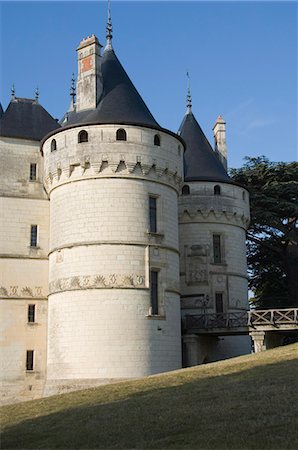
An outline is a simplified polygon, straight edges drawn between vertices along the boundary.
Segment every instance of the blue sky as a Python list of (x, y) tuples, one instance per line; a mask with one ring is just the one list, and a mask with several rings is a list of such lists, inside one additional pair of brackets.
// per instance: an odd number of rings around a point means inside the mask
[[(273, 161), (291, 161), (297, 159), (297, 2), (223, 2), (179, 1), (139, 2), (112, 1), (113, 45), (117, 55), (152, 113), (160, 125), (173, 131), (178, 129), (186, 109), (187, 70), (190, 74), (193, 111), (209, 140), (213, 145), (212, 128), (218, 115), (222, 114), (227, 123), (227, 138), (229, 167), (238, 167), (242, 165), (244, 156), (258, 156), (263, 154)], [(95, 1), (75, 2), (21, 2), (3, 1), (1, 5), (1, 42), (0, 99), (5, 109), (9, 101), (11, 85), (14, 81), (17, 97), (33, 97), (35, 87), (39, 86), (41, 103), (55, 118), (61, 118), (70, 102), (69, 91), (72, 72), (77, 73), (76, 48), (83, 38), (93, 33), (97, 35), (101, 43), (105, 44), (105, 28), (108, 3)]]

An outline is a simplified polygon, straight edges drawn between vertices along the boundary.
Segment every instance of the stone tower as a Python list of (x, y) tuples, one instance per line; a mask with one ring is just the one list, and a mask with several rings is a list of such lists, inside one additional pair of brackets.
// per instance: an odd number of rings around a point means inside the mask
[[(214, 152), (192, 112), (190, 94), (189, 94), (186, 114), (180, 126), (179, 133), (186, 143), (186, 150), (184, 156), (184, 183), (179, 201), (179, 237), (181, 260), (180, 274), (182, 317), (193, 315), (204, 317), (206, 314), (217, 313), (218, 317), (225, 313), (239, 312), (248, 310), (246, 249), (245, 245), (246, 231), (249, 221), (249, 196), (247, 191), (233, 182), (225, 171), (226, 160), (225, 121), (220, 117), (214, 128), (215, 137), (217, 144)], [(184, 365), (190, 365), (234, 356), (250, 352), (250, 339), (246, 336), (213, 336), (207, 337), (192, 334), (186, 327), (184, 331)]]
[(79, 60), (78, 87), (83, 79), (90, 102), (83, 98), (85, 90), (79, 89), (78, 107), (66, 114), (62, 128), (44, 138), (42, 149), (44, 157), (45, 187), (50, 199), (49, 291), (48, 306), (48, 356), (46, 393), (60, 392), (65, 387), (69, 389), (97, 384), (111, 380), (137, 377), (181, 368), (181, 351), (178, 224), (178, 196), (183, 176), (183, 141), (173, 133), (160, 127), (151, 114), (120, 63), (112, 47), (110, 17), (107, 29), (107, 43), (102, 57), (99, 52), (100, 46), (94, 36), (82, 42), (79, 47), (92, 56), (88, 64), (88, 73), (82, 74), (87, 64)]

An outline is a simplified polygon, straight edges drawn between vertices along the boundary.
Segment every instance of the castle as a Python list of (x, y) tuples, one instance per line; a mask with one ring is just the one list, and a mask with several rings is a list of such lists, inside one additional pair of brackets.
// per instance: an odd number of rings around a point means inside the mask
[(104, 383), (178, 369), (187, 366), (234, 356), (250, 352), (250, 338), (246, 336), (229, 336), (209, 338), (188, 332), (184, 319), (192, 314), (233, 312), (248, 310), (245, 234), (249, 221), (249, 197), (247, 191), (233, 182), (227, 174), (227, 158), (224, 120), (219, 116), (214, 126), (215, 146), (213, 150), (193, 114), (190, 93), (187, 97), (187, 110), (177, 134), (162, 127), (156, 122), (120, 63), (112, 46), (112, 29), (109, 15), (107, 27), (107, 41), (104, 50), (94, 35), (83, 40), (78, 47), (78, 72), (75, 101), (74, 88), (70, 108), (59, 123), (39, 104), (38, 95), (33, 99), (18, 98), (14, 91), (6, 111), (0, 108), (1, 198), (2, 221), (1, 226), (1, 361), (2, 395), (6, 402), (33, 398)]

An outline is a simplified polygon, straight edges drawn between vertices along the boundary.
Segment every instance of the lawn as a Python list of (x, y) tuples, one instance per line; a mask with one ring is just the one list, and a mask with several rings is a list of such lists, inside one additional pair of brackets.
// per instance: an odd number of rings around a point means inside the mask
[(298, 343), (254, 355), (250, 355), (127, 382), (120, 383), (2, 407), (2, 449), (14, 448), (21, 449), (162, 449), (298, 449)]

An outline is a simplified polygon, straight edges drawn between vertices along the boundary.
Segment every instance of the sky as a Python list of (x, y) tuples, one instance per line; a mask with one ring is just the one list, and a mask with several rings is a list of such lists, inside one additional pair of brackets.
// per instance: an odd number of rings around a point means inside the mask
[[(255, 2), (233, 1), (229, 2), (201, 1), (111, 1), (113, 32), (113, 47), (122, 64), (156, 120), (163, 127), (176, 132), (186, 111), (187, 76), (189, 72), (192, 101), (192, 111), (213, 146), (212, 128), (219, 114), (225, 118), (227, 130), (228, 161), (231, 168), (243, 166), (245, 156), (266, 156), (272, 161), (293, 161), (297, 158), (297, 3), (292, 1)], [(9, 104), (11, 87), (14, 82), (16, 96), (32, 98), (37, 85), (40, 92), (40, 102), (53, 117), (60, 119), (68, 108), (70, 101), (69, 91), (72, 73), (77, 74), (76, 48), (82, 39), (94, 33), (104, 46), (107, 9), (107, 1), (38, 1), (28, 2), (1, 1), (0, 6), (0, 51), (0, 100), (4, 109)]]

